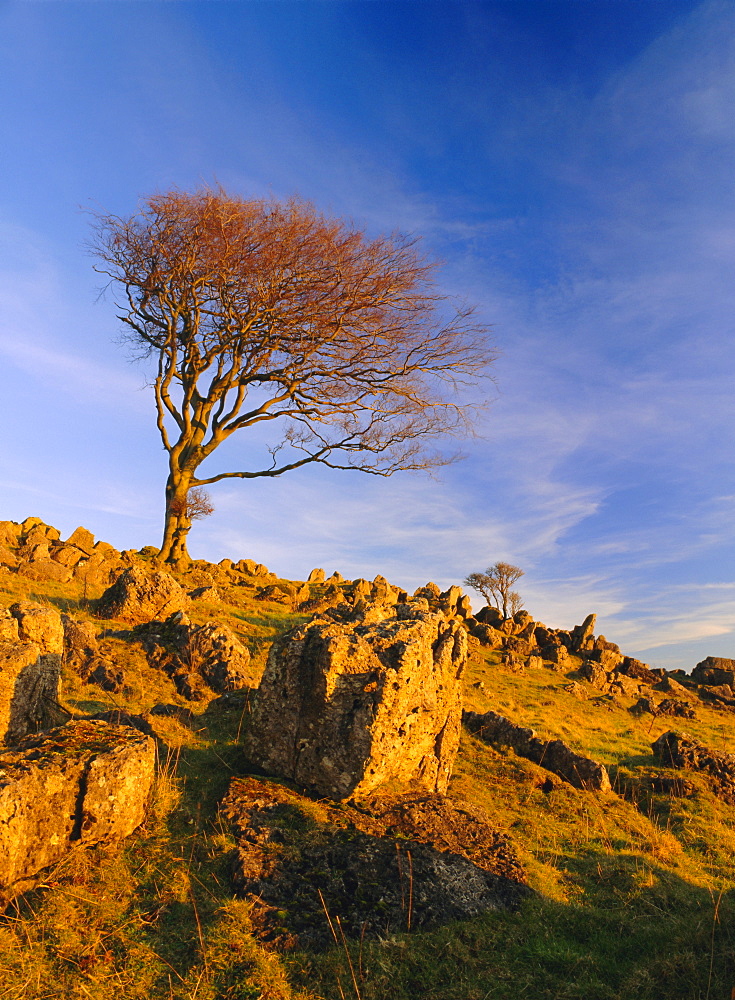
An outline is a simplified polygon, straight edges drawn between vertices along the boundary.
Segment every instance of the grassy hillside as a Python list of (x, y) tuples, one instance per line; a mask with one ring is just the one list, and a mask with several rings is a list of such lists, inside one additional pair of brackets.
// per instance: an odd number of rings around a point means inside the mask
[[(515, 1000), (522, 997), (591, 1000), (706, 1000), (729, 997), (735, 985), (735, 873), (735, 808), (716, 798), (706, 778), (686, 771), (690, 792), (681, 798), (653, 791), (652, 776), (673, 773), (654, 760), (650, 743), (668, 728), (681, 728), (712, 747), (735, 752), (733, 714), (698, 703), (694, 721), (631, 714), (632, 699), (603, 697), (581, 680), (585, 701), (566, 691), (571, 677), (544, 666), (514, 674), (500, 664), (500, 656), (472, 641), (465, 706), (481, 713), (491, 708), (547, 737), (557, 737), (608, 766), (616, 793), (581, 792), (509, 750), (494, 749), (464, 733), (449, 795), (482, 806), (496, 827), (510, 836), (536, 895), (516, 913), (494, 913), (427, 931), (409, 931), (371, 942), (349, 941), (320, 954), (280, 953), (265, 946), (253, 931), (251, 902), (234, 898), (229, 879), (233, 836), (216, 811), (232, 777), (250, 772), (240, 744), (250, 713), (247, 692), (191, 704), (181, 697), (167, 676), (149, 665), (133, 630), (119, 623), (95, 620), (90, 601), (100, 594), (76, 580), (66, 584), (29, 580), (0, 568), (0, 606), (22, 598), (45, 602), (94, 625), (107, 655), (124, 668), (125, 686), (114, 696), (66, 671), (61, 704), (72, 716), (116, 707), (137, 714), (162, 704), (171, 706), (166, 715), (147, 715), (159, 739), (159, 781), (145, 826), (121, 846), (80, 851), (48, 873), (41, 886), (14, 902), (0, 921), (0, 997), (29, 999), (57, 997), (225, 1000), (410, 1000)], [(254, 687), (274, 637), (305, 619), (278, 602), (257, 600), (257, 584), (234, 586), (217, 583), (222, 602), (195, 604), (191, 620), (226, 622), (250, 649)], [(319, 802), (304, 806), (319, 813)]]

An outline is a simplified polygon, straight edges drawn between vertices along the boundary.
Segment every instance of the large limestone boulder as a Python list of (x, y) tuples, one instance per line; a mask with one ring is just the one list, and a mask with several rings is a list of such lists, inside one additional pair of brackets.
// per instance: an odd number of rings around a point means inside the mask
[(0, 607), (0, 643), (16, 643), (20, 642), (17, 619), (11, 614), (9, 609)]
[(0, 897), (10, 898), (27, 887), (29, 880), (44, 868), (60, 860), (72, 847), (119, 840), (132, 833), (143, 821), (155, 771), (155, 746), (153, 740), (126, 726), (111, 726), (105, 722), (84, 720), (70, 723), (40, 736), (29, 738), (13, 750), (0, 751)]
[(44, 582), (51, 581), (61, 583), (69, 583), (73, 575), (70, 569), (49, 558), (40, 558), (30, 562), (21, 563), (18, 569), (19, 575), (36, 582)]
[(170, 574), (161, 571), (149, 573), (137, 566), (132, 566), (124, 571), (112, 585), (102, 594), (97, 606), (97, 614), (103, 618), (116, 618), (134, 624), (141, 624), (156, 619), (163, 619), (178, 611), (186, 611), (190, 605), (190, 600), (187, 594)]
[(461, 679), (467, 659), (467, 638), (463, 626), (427, 609), (426, 601), (396, 606), (363, 605), (354, 610), (340, 607), (296, 629), (274, 643), (257, 695), (247, 746), (251, 758), (272, 774), (283, 775), (331, 799), (362, 798), (383, 783), (414, 784), (430, 791), (445, 792), (459, 741), (461, 714)]
[(22, 533), (22, 528), (20, 524), (10, 521), (0, 521), (0, 545), (7, 546), (14, 548), (20, 544), (20, 540)]
[(61, 655), (64, 648), (64, 631), (61, 616), (55, 608), (28, 601), (20, 601), (13, 604), (9, 609), (12, 616), (17, 620), (20, 642), (33, 643), (38, 645), (42, 654), (52, 654)]

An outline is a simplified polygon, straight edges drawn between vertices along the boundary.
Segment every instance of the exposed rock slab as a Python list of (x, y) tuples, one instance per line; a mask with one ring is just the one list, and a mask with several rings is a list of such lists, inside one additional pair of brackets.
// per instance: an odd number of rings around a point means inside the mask
[(463, 713), (463, 722), (469, 731), (487, 743), (511, 746), (518, 755), (529, 759), (562, 778), (575, 787), (587, 790), (608, 791), (611, 787), (607, 770), (602, 764), (575, 752), (561, 740), (545, 740), (538, 738), (532, 729), (522, 727), (495, 712), (490, 711), (483, 714), (468, 712)]
[(115, 618), (134, 624), (141, 624), (156, 619), (162, 619), (178, 611), (186, 610), (190, 605), (190, 600), (187, 594), (170, 574), (163, 572), (148, 573), (140, 567), (134, 566), (125, 570), (118, 578), (103, 594), (98, 603), (97, 614), (103, 618)]
[(338, 608), (292, 631), (274, 643), (257, 695), (247, 745), (251, 758), (270, 773), (285, 776), (330, 798), (363, 797), (385, 782), (414, 783), (430, 791), (445, 792), (458, 746), (461, 715), (461, 678), (467, 661), (467, 634), (459, 622), (429, 611), (425, 603), (396, 606), (364, 605), (355, 610)]
[[(514, 909), (533, 893), (523, 882), (523, 873), (507, 838), (440, 796), (393, 798), (382, 804), (371, 799), (371, 811), (320, 806), (315, 816), (314, 803), (281, 786), (252, 779), (234, 779), (221, 814), (233, 824), (237, 845), (232, 877), (237, 892), (252, 898), (252, 919), (257, 936), (282, 950), (297, 947), (318, 950), (335, 944), (323, 909), (340, 918), (345, 935), (354, 940), (432, 926), (494, 910)], [(437, 830), (449, 830), (450, 850), (430, 844)], [(511, 863), (513, 877), (492, 869), (494, 859), (499, 868)], [(485, 866), (468, 860), (466, 853), (474, 850)], [(452, 849), (462, 843), (464, 854)]]
[(143, 821), (147, 801), (154, 777), (155, 754), (154, 741), (130, 728), (85, 720), (70, 723), (41, 736), (27, 739), (17, 749), (0, 751), (0, 894), (8, 898), (27, 887), (28, 881), (44, 868), (60, 860), (74, 846), (119, 840), (128, 835)]

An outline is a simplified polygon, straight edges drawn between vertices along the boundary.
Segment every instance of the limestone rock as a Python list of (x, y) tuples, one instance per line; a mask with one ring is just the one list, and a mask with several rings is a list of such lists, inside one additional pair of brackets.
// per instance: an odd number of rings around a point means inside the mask
[(476, 617), (478, 621), (491, 626), (494, 628), (499, 629), (503, 622), (503, 617), (500, 611), (496, 608), (488, 606), (484, 606), (477, 614)]
[(9, 609), (0, 607), (0, 643), (16, 643), (20, 642), (17, 619), (11, 614)]
[(588, 695), (586, 690), (582, 685), (575, 681), (571, 681), (570, 683), (564, 686), (564, 690), (579, 700), (587, 700)]
[(273, 644), (257, 696), (247, 747), (252, 759), (271, 773), (285, 776), (333, 799), (361, 798), (385, 782), (411, 783), (432, 791), (445, 792), (458, 746), (461, 712), (461, 677), (467, 662), (466, 631), (455, 621), (447, 621), (443, 615), (431, 613), (418, 604), (397, 605), (396, 616), (362, 624), (347, 610), (335, 609), (287, 634)]
[(148, 574), (141, 567), (134, 566), (125, 570), (114, 583), (104, 593), (97, 604), (97, 614), (103, 618), (116, 618), (134, 624), (138, 624), (165, 617), (175, 612), (187, 610), (190, 604), (190, 598), (170, 574), (161, 571)]
[(18, 570), (19, 575), (38, 582), (52, 581), (62, 583), (68, 583), (72, 578), (73, 574), (70, 569), (49, 558), (43, 558), (35, 561), (21, 564)]
[(512, 910), (534, 893), (524, 884), (524, 873), (507, 838), (492, 829), (480, 815), (465, 810), (441, 796), (423, 795), (371, 799), (358, 810), (344, 805), (339, 809), (320, 802), (320, 819), (314, 820), (312, 803), (281, 785), (252, 779), (234, 779), (220, 815), (232, 824), (237, 845), (232, 876), (237, 893), (250, 897), (255, 934), (282, 950), (307, 947), (318, 951), (334, 943), (323, 909), (338, 916), (345, 935), (355, 940), (428, 927), (494, 910)]
[(720, 657), (708, 656), (696, 665), (691, 674), (691, 679), (697, 683), (715, 686), (725, 684), (735, 688), (735, 660)]
[(21, 534), (25, 536), (28, 533), (36, 526), (45, 526), (44, 522), (39, 517), (30, 516), (23, 521), (20, 526), (21, 528)]
[(190, 630), (188, 637), (188, 653), (191, 664), (202, 676), (211, 689), (220, 694), (241, 689), (247, 686), (250, 680), (249, 666), (250, 656), (248, 649), (242, 645), (232, 631), (226, 627), (212, 622)]
[(673, 679), (669, 674), (660, 683), (656, 685), (656, 689), (667, 693), (681, 700), (688, 700), (693, 697), (692, 693), (677, 681)]
[(51, 553), (51, 558), (56, 562), (68, 568), (72, 568), (76, 566), (83, 560), (88, 559), (87, 554), (77, 547), (72, 545), (62, 544), (62, 545), (54, 547)]
[(0, 751), (0, 892), (6, 899), (27, 887), (28, 880), (46, 867), (60, 860), (72, 847), (118, 840), (130, 834), (144, 819), (146, 804), (154, 777), (155, 759), (154, 741), (129, 728), (85, 720), (73, 722), (40, 736), (27, 739), (17, 749)]
[(607, 671), (599, 664), (595, 661), (587, 660), (582, 665), (580, 669), (580, 673), (592, 686), (601, 691), (606, 692), (609, 690), (609, 677)]
[(23, 642), (37, 644), (42, 654), (53, 654), (62, 655), (64, 647), (64, 631), (60, 614), (54, 608), (27, 601), (22, 601), (12, 604), (9, 610), (18, 623), (19, 638)]
[(4, 544), (0, 543), (0, 565), (10, 569), (14, 569), (18, 568), (20, 561), (14, 552)]
[(631, 657), (625, 656), (621, 665), (619, 666), (618, 671), (641, 682), (652, 686), (658, 683), (661, 679), (659, 675), (653, 672), (648, 665)]
[(735, 707), (735, 693), (729, 685), (724, 684), (715, 686), (700, 686), (699, 691), (700, 698), (704, 700), (727, 706), (731, 708)]
[(538, 738), (532, 729), (525, 728), (492, 711), (482, 714), (465, 711), (463, 715), (463, 724), (476, 736), (487, 743), (511, 746), (516, 753), (532, 761), (562, 778), (575, 787), (586, 790), (607, 791), (611, 788), (607, 770), (602, 764), (575, 752), (560, 740), (545, 740)]
[(115, 693), (121, 691), (124, 684), (123, 670), (108, 661), (102, 654), (97, 641), (94, 629), (90, 624), (76, 621), (67, 615), (62, 615), (64, 631), (64, 663), (77, 672), (82, 680), (87, 683), (94, 683), (105, 690)]
[(621, 695), (625, 697), (637, 697), (640, 692), (640, 684), (638, 680), (616, 671), (609, 674), (610, 683), (609, 692), (614, 695)]
[(271, 584), (262, 588), (257, 592), (256, 597), (258, 600), (271, 601), (291, 605), (295, 602), (297, 593), (295, 588), (287, 583), (280, 583), (276, 584)]
[(645, 697), (640, 697), (636, 703), (628, 710), (635, 715), (641, 715), (647, 713), (656, 715), (657, 709), (656, 704), (649, 698)]
[(678, 733), (674, 731), (666, 731), (652, 745), (653, 752), (664, 764), (672, 767), (701, 772), (707, 775), (711, 780), (715, 794), (731, 805), (735, 805), (735, 754), (728, 753), (710, 748), (684, 733)]
[(309, 583), (319, 584), (324, 582), (325, 578), (325, 571), (321, 568), (313, 568), (309, 574), (308, 579)]
[(478, 622), (470, 628), (470, 634), (476, 638), (481, 644), (490, 648), (498, 648), (502, 645), (503, 639), (503, 635), (498, 630), (491, 626), (482, 622)]
[(0, 545), (7, 546), (14, 548), (20, 544), (20, 540), (22, 533), (21, 525), (11, 521), (0, 521)]
[(608, 671), (613, 671), (618, 669), (623, 662), (624, 656), (618, 652), (604, 647), (594, 649), (589, 654), (591, 658), (600, 663), (603, 668)]
[(249, 668), (250, 654), (228, 627), (211, 622), (195, 627), (183, 612), (178, 612), (162, 622), (151, 622), (142, 633), (143, 644), (150, 664), (168, 673), (182, 695), (190, 700), (200, 700), (207, 696), (205, 685), (211, 690), (221, 694), (242, 689), (248, 686), (252, 680)]
[(573, 663), (566, 647), (567, 646), (551, 643), (542, 647), (541, 651), (543, 659), (549, 662), (553, 670), (561, 673), (572, 669)]
[(73, 533), (66, 540), (65, 544), (73, 546), (81, 550), (88, 555), (91, 555), (95, 546), (95, 539), (93, 534), (83, 527), (77, 527)]
[(696, 719), (696, 713), (692, 707), (688, 702), (679, 700), (674, 698), (669, 698), (662, 701), (658, 706), (656, 711), (656, 715), (668, 716), (693, 719)]
[(212, 604), (219, 604), (222, 600), (220, 593), (213, 585), (206, 585), (195, 588), (188, 595), (194, 600), (200, 601)]
[(596, 622), (596, 614), (589, 614), (581, 625), (575, 627), (570, 634), (571, 644), (571, 651), (577, 653), (592, 649), (594, 640), (594, 630)]
[(38, 544), (43, 544), (48, 545), (59, 538), (59, 534), (58, 530), (44, 524), (39, 524), (32, 527), (23, 534), (23, 546), (30, 548)]

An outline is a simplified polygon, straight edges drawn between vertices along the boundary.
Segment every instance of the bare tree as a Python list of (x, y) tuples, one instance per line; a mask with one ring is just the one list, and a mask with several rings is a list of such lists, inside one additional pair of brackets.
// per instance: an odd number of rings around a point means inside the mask
[[(97, 214), (90, 247), (100, 262), (97, 267), (121, 292), (119, 317), (138, 356), (155, 359), (154, 389), (158, 429), (168, 456), (164, 534), (158, 560), (175, 564), (188, 562), (186, 542), (191, 523), (184, 506), (191, 489), (233, 478), (274, 477), (310, 463), (386, 476), (400, 470), (426, 469), (454, 460), (430, 443), (471, 429), (474, 415), (462, 395), (487, 375), (491, 360), (486, 328), (474, 321), (472, 309), (454, 306), (436, 287), (433, 265), (418, 254), (415, 240), (398, 235), (371, 237), (345, 220), (325, 218), (305, 201), (245, 200), (206, 187), (190, 193), (174, 190), (145, 199), (136, 214), (126, 218)], [(250, 468), (204, 474), (199, 468), (234, 432), (268, 428), (276, 431), (263, 461), (248, 460)]]
[(507, 618), (522, 609), (522, 601), (519, 594), (511, 589), (514, 583), (525, 574), (519, 567), (500, 561), (492, 566), (487, 568), (484, 573), (472, 573), (464, 580), (464, 584), (478, 591), (484, 598), (488, 605), (492, 603), (502, 612), (503, 618)]

